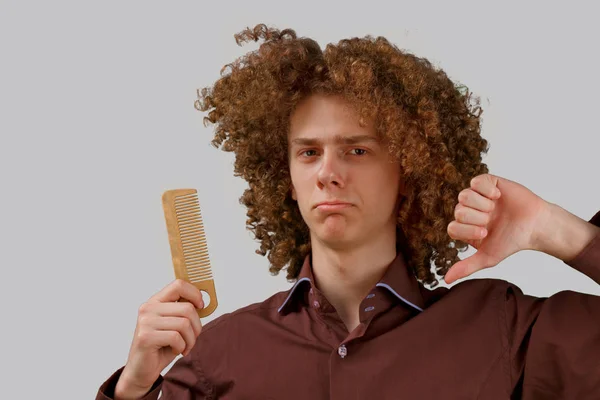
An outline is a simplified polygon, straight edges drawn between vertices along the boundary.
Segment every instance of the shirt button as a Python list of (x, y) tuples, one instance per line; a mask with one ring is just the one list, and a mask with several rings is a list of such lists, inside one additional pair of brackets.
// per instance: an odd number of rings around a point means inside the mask
[(347, 355), (347, 350), (346, 346), (342, 344), (338, 349), (338, 353), (342, 359), (343, 358)]
[(313, 305), (315, 308), (319, 308), (320, 306), (319, 302), (315, 300), (313, 303)]

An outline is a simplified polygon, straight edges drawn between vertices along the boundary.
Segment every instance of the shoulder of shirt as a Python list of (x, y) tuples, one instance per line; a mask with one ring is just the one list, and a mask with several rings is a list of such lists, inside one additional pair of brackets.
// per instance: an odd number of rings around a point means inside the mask
[(216, 368), (215, 364), (227, 362), (228, 358), (223, 355), (228, 352), (247, 337), (244, 333), (255, 324), (273, 318), (279, 306), (285, 299), (287, 295), (286, 290), (274, 294), (263, 301), (250, 304), (230, 312), (225, 313), (206, 323), (203, 322), (202, 330), (191, 354), (188, 355), (197, 371), (203, 370), (205, 374)]
[(450, 287), (441, 287), (430, 289), (422, 285), (420, 286), (422, 295), (427, 305), (430, 305), (442, 299), (446, 296), (452, 294), (452, 296), (465, 294), (475, 292), (494, 292), (499, 295), (511, 289), (515, 294), (519, 295), (523, 294), (522, 290), (514, 283), (502, 279), (492, 278), (473, 278), (471, 279), (464, 280)]
[(205, 334), (210, 331), (231, 323), (239, 322), (248, 316), (267, 317), (268, 314), (279, 308), (286, 298), (289, 292), (289, 290), (277, 292), (260, 302), (252, 303), (227, 313), (223, 314), (204, 325), (202, 329), (202, 333)]
[(502, 279), (494, 278), (473, 278), (460, 282), (449, 289), (451, 291), (466, 291), (471, 290), (494, 291), (498, 290), (503, 291), (509, 289), (516, 290), (522, 293), (521, 289), (515, 284), (511, 282)]

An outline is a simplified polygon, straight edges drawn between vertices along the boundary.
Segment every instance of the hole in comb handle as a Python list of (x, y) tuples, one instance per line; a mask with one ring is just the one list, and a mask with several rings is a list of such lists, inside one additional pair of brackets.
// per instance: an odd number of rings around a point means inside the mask
[(202, 295), (202, 299), (204, 303), (204, 306), (205, 308), (209, 306), (210, 302), (210, 297), (209, 293), (203, 290), (200, 290)]

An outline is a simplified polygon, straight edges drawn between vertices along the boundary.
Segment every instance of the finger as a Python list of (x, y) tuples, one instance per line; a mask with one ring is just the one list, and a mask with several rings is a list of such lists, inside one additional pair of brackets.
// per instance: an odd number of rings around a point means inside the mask
[(477, 240), (481, 239), (487, 235), (487, 229), (484, 227), (474, 225), (466, 224), (461, 223), (456, 221), (452, 221), (448, 226), (447, 231), (448, 235), (453, 239), (464, 240), (462, 241), (471, 240)]
[(190, 320), (186, 318), (170, 317), (154, 317), (156, 318), (151, 318), (147, 321), (146, 325), (157, 331), (177, 331), (183, 338), (186, 344), (185, 348), (182, 353), (189, 351), (193, 348), (199, 333), (196, 332)]
[(186, 346), (186, 342), (178, 331), (161, 331), (151, 330), (141, 330), (138, 337), (140, 346), (147, 348), (160, 348), (168, 346), (172, 348), (175, 355), (185, 352)]
[(483, 196), (492, 199), (496, 199), (500, 197), (501, 193), (497, 186), (499, 180), (496, 176), (489, 174), (482, 174), (472, 179), (470, 183), (471, 188), (478, 193)]
[(482, 226), (485, 227), (490, 221), (490, 214), (485, 212), (480, 211), (463, 205), (459, 203), (457, 205), (454, 213), (456, 221), (465, 224)]
[(465, 189), (459, 193), (458, 198), (459, 202), (465, 206), (469, 207), (485, 212), (492, 212), (495, 206), (494, 200), (487, 198), (482, 195), (471, 189)]
[(204, 306), (201, 291), (189, 282), (182, 279), (176, 279), (149, 299), (148, 302), (175, 302), (182, 298), (192, 302), (197, 307), (201, 310)]
[(196, 336), (201, 332), (202, 325), (196, 309), (193, 304), (184, 302), (182, 303), (148, 303), (147, 307), (150, 311), (141, 311), (140, 315), (146, 314), (155, 315), (162, 317), (177, 317), (189, 319), (194, 329)]

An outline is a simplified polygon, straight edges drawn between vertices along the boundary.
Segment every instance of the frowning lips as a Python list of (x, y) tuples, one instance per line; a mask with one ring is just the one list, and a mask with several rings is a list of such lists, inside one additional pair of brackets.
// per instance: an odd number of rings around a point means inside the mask
[(325, 201), (318, 203), (314, 206), (314, 208), (323, 209), (338, 209), (351, 206), (353, 205), (350, 203), (339, 200), (331, 200), (329, 201)]

